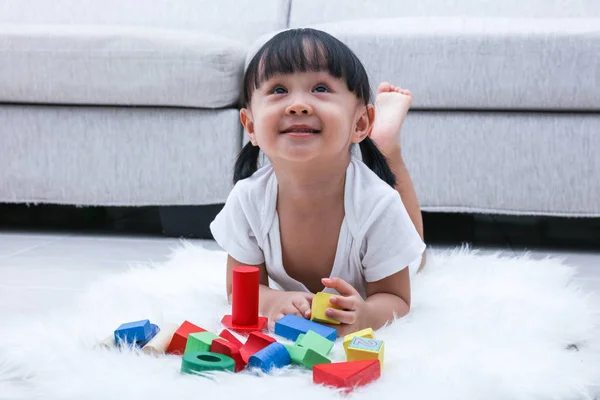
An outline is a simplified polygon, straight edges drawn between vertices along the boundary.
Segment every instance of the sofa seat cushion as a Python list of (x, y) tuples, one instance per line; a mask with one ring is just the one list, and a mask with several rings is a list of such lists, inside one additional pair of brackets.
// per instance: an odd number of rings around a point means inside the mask
[(0, 25), (0, 52), (2, 60), (0, 67), (0, 102), (97, 105), (158, 106), (196, 107), (217, 108), (235, 104), (238, 98), (246, 51), (243, 45), (233, 40), (204, 33), (141, 27), (53, 25)]
[(600, 86), (598, 70), (600, 63), (600, 18), (549, 19), (493, 18), (416, 17), (346, 21), (310, 26), (329, 32), (347, 44), (354, 50), (367, 67), (374, 89), (379, 81), (387, 80), (411, 90), (414, 95), (413, 108), (430, 109), (515, 109), (600, 110)]
[(160, 107), (100, 107), (86, 106), (70, 107), (46, 105), (0, 105), (0, 203), (49, 203), (58, 204), (112, 206), (200, 205), (224, 203), (233, 186), (233, 165), (240, 149), (242, 130), (237, 109), (204, 110)]

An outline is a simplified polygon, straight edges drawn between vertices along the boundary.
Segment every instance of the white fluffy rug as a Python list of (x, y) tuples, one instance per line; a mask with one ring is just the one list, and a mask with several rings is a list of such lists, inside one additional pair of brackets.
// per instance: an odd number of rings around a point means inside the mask
[[(575, 270), (555, 259), (537, 261), (526, 258), (503, 258), (498, 255), (481, 255), (464, 248), (449, 252), (429, 253), (427, 268), (413, 280), (413, 306), (410, 315), (375, 333), (387, 343), (383, 375), (377, 382), (351, 393), (350, 398), (418, 400), (437, 399), (593, 399), (600, 391), (600, 320), (596, 298), (584, 292), (574, 281)], [(330, 399), (336, 394), (333, 390), (313, 385), (311, 372), (297, 368), (286, 368), (272, 375), (259, 376), (246, 372), (238, 374), (219, 373), (213, 379), (180, 375), (180, 356), (155, 357), (137, 353), (93, 349), (94, 344), (109, 334), (121, 323), (146, 318), (157, 324), (178, 323), (186, 319), (218, 333), (222, 316), (231, 312), (225, 298), (224, 271), (226, 255), (184, 243), (166, 264), (137, 266), (124, 273), (112, 276), (92, 286), (80, 302), (80, 311), (67, 315), (48, 316), (45, 321), (21, 322), (2, 327), (0, 335), (0, 399), (195, 399)], [(332, 354), (334, 360), (343, 360), (343, 348), (338, 341)]]

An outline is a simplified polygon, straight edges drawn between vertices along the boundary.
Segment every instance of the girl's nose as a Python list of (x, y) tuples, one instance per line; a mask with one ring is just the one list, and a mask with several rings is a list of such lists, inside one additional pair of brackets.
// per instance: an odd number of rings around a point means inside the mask
[(309, 116), (313, 114), (313, 110), (311, 106), (307, 104), (296, 102), (286, 108), (286, 115), (307, 115)]

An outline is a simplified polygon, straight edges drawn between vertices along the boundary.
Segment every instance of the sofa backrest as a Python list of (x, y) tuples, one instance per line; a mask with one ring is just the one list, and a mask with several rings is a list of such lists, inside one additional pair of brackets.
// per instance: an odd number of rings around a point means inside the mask
[(557, 18), (600, 17), (600, 0), (325, 0), (292, 0), (290, 15), (290, 28), (298, 27), (335, 21), (368, 19), (375, 18), (420, 17), (512, 17), (541, 18)]
[(187, 30), (201, 32), (208, 32), (248, 43), (254, 40), (263, 33), (286, 28), (290, 0), (245, 1), (235, 0), (57, 0), (1, 0), (0, 5), (0, 24), (34, 24), (99, 25), (140, 26), (152, 28)]

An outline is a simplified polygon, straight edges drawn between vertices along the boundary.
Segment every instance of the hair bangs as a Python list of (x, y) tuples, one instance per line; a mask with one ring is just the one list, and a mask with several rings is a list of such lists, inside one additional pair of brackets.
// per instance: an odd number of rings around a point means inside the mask
[(262, 46), (249, 63), (244, 79), (242, 95), (240, 101), (242, 107), (248, 107), (253, 92), (265, 81), (276, 75), (285, 75), (300, 72), (327, 72), (333, 77), (344, 80), (349, 90), (367, 104), (370, 100), (370, 87), (367, 74), (362, 64), (351, 50), (339, 40), (324, 32), (307, 28), (290, 30), (279, 33)]

